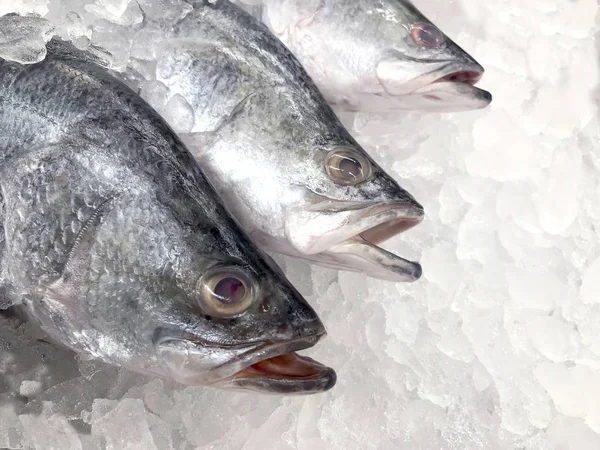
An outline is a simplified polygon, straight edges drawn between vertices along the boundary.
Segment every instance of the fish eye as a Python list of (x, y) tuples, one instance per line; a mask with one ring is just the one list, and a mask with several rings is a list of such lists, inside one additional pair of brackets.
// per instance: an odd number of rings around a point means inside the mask
[(348, 149), (337, 149), (330, 152), (325, 159), (325, 163), (327, 174), (335, 183), (343, 185), (355, 185), (365, 181), (371, 174), (372, 169), (370, 162), (356, 151)]
[(418, 45), (424, 47), (437, 47), (444, 43), (445, 38), (442, 32), (432, 24), (424, 22), (420, 22), (411, 25), (410, 32), (413, 41)]
[(219, 266), (208, 271), (201, 277), (198, 283), (199, 299), (199, 305), (204, 312), (211, 316), (222, 318), (228, 318), (239, 315), (246, 311), (253, 303), (256, 297), (256, 290), (254, 281), (250, 275), (242, 268), (234, 266)]

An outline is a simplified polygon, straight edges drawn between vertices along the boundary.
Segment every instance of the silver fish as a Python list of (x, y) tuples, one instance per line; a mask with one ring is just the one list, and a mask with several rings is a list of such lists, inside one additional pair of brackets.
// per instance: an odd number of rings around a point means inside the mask
[(314, 346), (326, 333), (318, 316), (269, 258), (255, 247), (227, 211), (186, 148), (159, 115), (134, 92), (69, 45), (54, 38), (48, 45), (48, 56), (40, 63), (25, 66), (0, 59), (0, 232), (1, 291), (49, 334), (50, 338), (75, 351), (133, 370), (171, 378), (183, 384), (284, 393), (316, 393), (332, 388), (337, 378), (333, 370), (293, 352)]
[(172, 34), (157, 44), (157, 79), (169, 87), (171, 94), (185, 99), (194, 113), (195, 120), (190, 134), (184, 137), (194, 155), (234, 216), (256, 242), (266, 250), (301, 258), (338, 269), (363, 272), (370, 276), (393, 281), (415, 281), (421, 276), (421, 266), (380, 248), (377, 244), (420, 223), (424, 216), (423, 207), (375, 162), (345, 129), (300, 64), (278, 39), (259, 21), (228, 1), (219, 0), (214, 2), (190, 1), (195, 9), (174, 27)]
[(348, 110), (386, 112), (402, 109), (416, 109), (430, 111), (458, 111), (485, 108), (492, 100), (491, 94), (474, 86), (484, 74), (483, 67), (431, 22), (408, 0), (265, 0), (263, 20), (297, 57), (330, 103)]

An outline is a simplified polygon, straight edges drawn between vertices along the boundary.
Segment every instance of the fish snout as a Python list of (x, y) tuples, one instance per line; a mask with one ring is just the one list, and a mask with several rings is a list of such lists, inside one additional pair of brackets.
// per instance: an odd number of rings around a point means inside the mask
[(311, 306), (303, 296), (292, 287), (292, 294), (282, 309), (282, 313), (280, 317), (280, 323), (277, 329), (275, 340), (281, 341), (292, 340), (305, 340), (314, 341), (313, 345), (327, 334), (326, 329), (318, 314)]

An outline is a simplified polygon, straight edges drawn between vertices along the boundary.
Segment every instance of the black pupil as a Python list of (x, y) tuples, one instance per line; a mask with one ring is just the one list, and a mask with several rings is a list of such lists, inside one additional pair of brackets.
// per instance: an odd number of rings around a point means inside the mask
[(360, 163), (355, 159), (344, 155), (339, 163), (339, 170), (344, 178), (349, 179), (354, 179), (359, 177), (362, 173), (362, 168)]
[(243, 300), (246, 294), (246, 289), (243, 283), (238, 279), (231, 277), (226, 277), (219, 281), (216, 285), (213, 292), (220, 302), (227, 304), (233, 304), (238, 303)]
[(444, 38), (440, 30), (434, 26), (430, 24), (425, 23), (422, 23), (414, 25), (414, 32), (413, 37), (417, 44), (430, 47), (436, 47), (442, 44), (444, 40)]

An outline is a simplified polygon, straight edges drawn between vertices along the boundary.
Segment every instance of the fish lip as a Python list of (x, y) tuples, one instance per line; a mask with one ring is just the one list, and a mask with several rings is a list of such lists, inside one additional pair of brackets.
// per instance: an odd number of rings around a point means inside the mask
[[(203, 373), (194, 374), (187, 377), (181, 377), (171, 374), (178, 382), (187, 385), (195, 385), (200, 384), (222, 389), (245, 390), (252, 390), (266, 393), (295, 394), (299, 395), (323, 392), (332, 388), (336, 382), (336, 375), (334, 370), (309, 358), (298, 356), (295, 352), (311, 348), (327, 335), (324, 329), (313, 334), (286, 341), (264, 341), (260, 343), (248, 344), (226, 345), (211, 343), (205, 340), (192, 337), (184, 337), (166, 338), (156, 343), (159, 347), (172, 341), (184, 341), (195, 347), (200, 348), (207, 346), (242, 351), (226, 362)], [(283, 355), (291, 355), (295, 358), (315, 368), (314, 376), (302, 377), (269, 375), (268, 373), (249, 373), (248, 369), (258, 363), (278, 357)]]
[(418, 91), (426, 86), (433, 85), (434, 83), (449, 82), (459, 84), (466, 84), (474, 86), (480, 81), (485, 71), (481, 65), (474, 61), (472, 62), (453, 62), (417, 77), (413, 80), (416, 85), (412, 92)]
[(422, 274), (422, 268), (419, 263), (408, 260), (377, 246), (379, 244), (416, 226), (424, 220), (424, 211), (422, 207), (410, 209), (413, 214), (403, 214), (401, 208), (395, 203), (378, 204), (367, 210), (362, 219), (375, 219), (371, 226), (331, 247), (326, 253), (330, 255), (348, 255), (356, 259), (361, 259), (358, 265), (362, 267), (361, 271), (372, 277), (397, 282), (413, 282), (419, 280)]
[[(359, 220), (363, 222), (363, 226), (359, 227), (357, 231), (343, 239), (334, 243), (335, 246), (359, 237), (368, 242), (375, 244), (381, 243), (421, 223), (424, 219), (424, 210), (422, 206), (415, 202), (383, 202), (365, 208), (363, 213)], [(377, 232), (387, 225), (401, 224), (405, 223), (406, 227), (399, 227), (393, 231), (376, 236)]]
[(460, 63), (451, 63), (438, 69), (420, 76), (413, 80), (414, 88), (406, 95), (421, 95), (429, 98), (433, 100), (442, 100), (435, 94), (446, 92), (458, 94), (466, 99), (470, 99), (468, 109), (477, 108), (483, 108), (490, 104), (492, 100), (492, 96), (489, 92), (475, 86), (481, 79), (485, 71), (483, 67), (476, 62), (470, 63)]
[(467, 54), (455, 59), (433, 60), (423, 60), (407, 58), (404, 55), (392, 55), (380, 60), (376, 68), (376, 75), (382, 90), (382, 96), (393, 103), (382, 106), (384, 111), (391, 111), (398, 109), (415, 108), (425, 111), (451, 112), (456, 111), (480, 109), (487, 107), (493, 101), (490, 93), (474, 86), (484, 75), (484, 68)]
[[(320, 340), (327, 335), (325, 331), (320, 334), (291, 341), (275, 343), (266, 343), (256, 349), (253, 355), (249, 355), (243, 359), (243, 367), (232, 375), (215, 382), (213, 386), (227, 389), (260, 391), (264, 393), (304, 395), (328, 391), (335, 386), (337, 379), (336, 371), (310, 358), (298, 355), (295, 353), (312, 347)], [(290, 356), (315, 369), (314, 373), (306, 376), (286, 376), (275, 374), (261, 373), (255, 370), (253, 366), (258, 363), (273, 359), (284, 355)]]
[[(320, 205), (313, 205), (312, 210), (327, 214), (346, 214), (339, 222), (339, 226), (330, 232), (316, 236), (311, 236), (306, 240), (311, 245), (294, 247), (299, 252), (292, 255), (335, 269), (359, 272), (375, 278), (399, 282), (410, 282), (418, 280), (422, 274), (422, 268), (418, 263), (407, 260), (375, 245), (418, 225), (424, 220), (424, 209), (416, 200), (385, 201), (372, 204), (345, 202), (326, 202)], [(306, 242), (300, 238), (299, 242)], [(295, 231), (300, 233), (301, 229)]]

